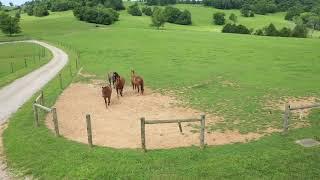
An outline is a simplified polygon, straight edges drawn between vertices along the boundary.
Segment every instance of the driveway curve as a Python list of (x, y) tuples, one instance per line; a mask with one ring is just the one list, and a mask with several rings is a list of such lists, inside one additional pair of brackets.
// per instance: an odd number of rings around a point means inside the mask
[(11, 114), (15, 112), (29, 99), (38, 91), (42, 88), (52, 79), (56, 76), (63, 67), (67, 64), (68, 60), (68, 56), (65, 52), (60, 49), (48, 44), (44, 42), (33, 40), (26, 40), (28, 41), (5, 42), (0, 44), (25, 42), (34, 43), (38, 44), (50, 50), (53, 54), (53, 58), (49, 62), (38, 69), (16, 80), (10, 84), (0, 89), (0, 125), (7, 121)]

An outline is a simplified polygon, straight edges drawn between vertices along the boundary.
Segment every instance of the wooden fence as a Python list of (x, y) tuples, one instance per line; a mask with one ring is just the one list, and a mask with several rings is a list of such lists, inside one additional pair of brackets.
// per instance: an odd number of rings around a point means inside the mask
[(286, 104), (285, 107), (285, 109), (283, 119), (283, 132), (286, 133), (288, 132), (289, 127), (289, 123), (290, 119), (291, 111), (298, 110), (308, 109), (313, 108), (319, 108), (320, 106), (320, 104), (306, 105), (305, 106), (291, 107), (290, 104)]
[(45, 106), (44, 95), (43, 91), (41, 91), (40, 95), (37, 97), (33, 104), (34, 115), (35, 119), (35, 124), (38, 128), (39, 124), (39, 110), (42, 110), (48, 112), (52, 112), (53, 118), (54, 129), (55, 131), (56, 136), (57, 136), (61, 135), (59, 133), (58, 118), (56, 108), (50, 108)]
[(205, 115), (201, 115), (200, 119), (186, 119), (168, 120), (145, 120), (144, 116), (140, 119), (141, 123), (141, 145), (144, 152), (146, 152), (146, 144), (145, 125), (148, 124), (155, 124), (172, 123), (177, 123), (180, 131), (182, 134), (182, 128), (181, 123), (184, 122), (200, 122), (200, 148), (203, 149), (205, 144), (205, 138), (204, 134), (205, 128)]

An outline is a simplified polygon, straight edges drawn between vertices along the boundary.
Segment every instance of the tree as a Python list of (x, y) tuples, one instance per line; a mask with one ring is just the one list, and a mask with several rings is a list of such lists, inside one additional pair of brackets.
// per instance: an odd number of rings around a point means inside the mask
[(8, 35), (11, 36), (14, 34), (17, 34), (21, 32), (21, 29), (19, 25), (19, 19), (14, 17), (12, 17), (8, 15), (2, 15), (4, 14), (0, 15), (0, 19), (1, 19), (0, 23), (0, 27), (3, 33)]
[(320, 30), (320, 16), (313, 15), (313, 16), (308, 17), (306, 24), (307, 26), (308, 27), (314, 30)]
[(188, 10), (184, 10), (179, 16), (176, 21), (175, 23), (177, 24), (184, 25), (188, 25), (192, 24), (191, 18), (191, 14)]
[(152, 9), (152, 8), (148, 6), (144, 6), (142, 9), (142, 11), (145, 15), (150, 16), (152, 16), (152, 12), (153, 14)]
[(285, 19), (288, 20), (293, 20), (293, 17), (298, 16), (303, 12), (303, 9), (302, 8), (298, 6), (294, 6), (294, 7), (289, 8), (285, 16)]
[(160, 29), (158, 28), (163, 27), (166, 21), (166, 19), (162, 9), (158, 8), (155, 7), (153, 13), (152, 18), (151, 16), (152, 20), (152, 26), (158, 27), (156, 28), (158, 29)]
[(231, 13), (229, 17), (229, 21), (230, 19), (233, 23), (237, 23), (237, 16), (233, 13)]
[(213, 16), (213, 20), (214, 24), (219, 25), (224, 25), (225, 23), (225, 13), (221, 12), (216, 12), (218, 13), (214, 13)]
[(242, 16), (247, 17), (254, 17), (254, 12), (253, 14), (252, 7), (248, 4), (244, 4), (240, 10), (240, 11), (242, 15)]
[(290, 37), (292, 32), (291, 33), (291, 29), (286, 27), (283, 27), (279, 32), (279, 36), (282, 37)]
[(264, 30), (264, 35), (269, 36), (278, 36), (279, 34), (279, 32), (274, 25), (275, 24), (270, 23), (269, 26), (265, 27)]
[(142, 13), (139, 7), (138, 3), (134, 3), (133, 5), (129, 6), (127, 10), (129, 14), (131, 14), (133, 16), (142, 16)]
[(3, 5), (1, 1), (0, 2), (0, 10)]
[(245, 26), (244, 25), (240, 25), (232, 24), (229, 23), (225, 25), (222, 30), (223, 33), (232, 33), (245, 34), (249, 34), (251, 33), (249, 29)]
[(9, 2), (9, 5), (12, 7), (15, 5), (11, 2)]
[(176, 21), (179, 17), (181, 13), (181, 11), (177, 8), (170, 6), (166, 6), (163, 12), (167, 20), (167, 22), (171, 23), (175, 23)]
[(297, 25), (296, 25), (294, 29), (292, 31), (292, 36), (295, 37), (302, 38), (306, 38), (308, 34), (308, 30), (306, 26), (305, 25), (301, 25), (299, 24)]
[(43, 4), (40, 4), (36, 5), (33, 9), (33, 15), (39, 17), (41, 17), (49, 15), (49, 13), (47, 7)]

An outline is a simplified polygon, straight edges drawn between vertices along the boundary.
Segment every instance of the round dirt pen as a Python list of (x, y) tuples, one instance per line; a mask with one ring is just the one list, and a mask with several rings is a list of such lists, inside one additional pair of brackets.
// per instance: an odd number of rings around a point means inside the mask
[[(59, 128), (60, 134), (70, 139), (80, 142), (88, 143), (86, 120), (86, 115), (90, 113), (92, 130), (93, 144), (96, 145), (118, 148), (141, 148), (141, 131), (140, 118), (144, 117), (147, 119), (177, 119), (200, 118), (201, 112), (193, 109), (178, 106), (179, 102), (173, 97), (160, 94), (147, 89), (144, 95), (140, 95), (133, 91), (131, 87), (125, 87), (124, 92), (124, 97), (117, 98), (113, 89), (111, 104), (107, 109), (101, 96), (101, 87), (100, 83), (90, 84), (75, 83), (70, 85), (61, 95), (54, 106), (57, 110), (59, 119)], [(180, 132), (178, 124), (174, 123), (150, 125), (145, 127), (147, 149), (170, 148), (191, 146), (194, 145), (199, 146), (199, 122), (181, 123), (183, 133)], [(216, 132), (209, 133), (205, 131), (205, 143), (209, 145), (216, 145), (240, 142), (246, 142), (263, 136), (263, 134), (254, 133), (242, 134), (236, 131)], [(211, 115), (206, 115), (206, 126), (213, 124), (218, 121), (222, 121), (223, 118)], [(46, 123), (49, 128), (53, 129), (51, 112), (46, 119)]]

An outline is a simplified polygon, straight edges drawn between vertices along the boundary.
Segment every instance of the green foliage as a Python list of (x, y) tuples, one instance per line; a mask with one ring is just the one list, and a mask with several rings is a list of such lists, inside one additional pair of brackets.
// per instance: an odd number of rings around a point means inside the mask
[(304, 25), (297, 24), (292, 31), (292, 37), (305, 38), (306, 38), (308, 34), (308, 30), (306, 26)]
[(279, 30), (279, 36), (282, 37), (290, 37), (292, 33), (292, 30), (290, 28), (284, 27), (283, 28)]
[(134, 4), (128, 7), (127, 12), (133, 16), (142, 16), (142, 13), (139, 7), (138, 3), (134, 3)]
[(55, 0), (51, 1), (51, 11), (55, 12), (56, 11), (65, 11), (69, 10), (73, 8), (72, 3), (67, 0)]
[(241, 25), (231, 24), (229, 23), (225, 25), (222, 30), (223, 33), (230, 33), (245, 34), (249, 34), (251, 33), (249, 29), (245, 26), (240, 24)]
[(245, 0), (203, 0), (203, 4), (206, 6), (210, 6), (220, 9), (238, 9), (243, 5), (244, 1)]
[(264, 33), (264, 35), (269, 36), (278, 36), (279, 34), (278, 30), (276, 28), (273, 23), (270, 23), (269, 25), (264, 28), (263, 27)]
[(178, 8), (170, 6), (166, 6), (164, 10), (163, 11), (165, 17), (167, 22), (176, 24), (185, 25), (190, 25), (192, 23), (191, 20), (191, 14), (188, 10), (180, 11)]
[(49, 12), (46, 6), (42, 4), (38, 4), (40, 5), (36, 5), (33, 9), (33, 15), (39, 17), (41, 17), (49, 15)]
[(289, 8), (285, 16), (285, 19), (288, 20), (294, 20), (292, 19), (296, 16), (299, 16), (303, 11), (303, 9), (299, 6), (296, 6)]
[(233, 13), (231, 13), (229, 17), (229, 21), (230, 19), (233, 23), (237, 23), (237, 16)]
[(254, 13), (251, 6), (248, 4), (244, 4), (240, 10), (240, 11), (242, 15), (242, 16), (247, 17), (254, 17)]
[(213, 16), (213, 23), (217, 25), (224, 25), (225, 23), (225, 13), (221, 12), (216, 12), (218, 13), (214, 13)]
[(20, 29), (19, 21), (20, 19), (15, 17), (11, 17), (10, 15), (3, 13), (1, 13), (0, 16), (0, 28), (3, 33), (8, 35), (11, 36), (14, 34), (17, 34), (21, 32), (21, 27)]
[(253, 9), (256, 14), (260, 14), (264, 15), (268, 13), (273, 13), (277, 11), (277, 7), (274, 1), (272, 0), (258, 0), (257, 2), (253, 4)]
[(176, 4), (176, 0), (146, 0), (146, 4), (150, 6), (155, 5), (159, 5), (163, 6), (168, 5)]
[(108, 25), (112, 24), (116, 21), (118, 21), (119, 15), (116, 11), (110, 8), (98, 7), (78, 6), (79, 7), (75, 7), (73, 11), (75, 17), (81, 21), (85, 21), (90, 23), (94, 23)]
[(142, 6), (142, 11), (145, 15), (150, 16), (152, 16), (153, 10), (152, 12), (152, 8), (148, 6), (144, 6), (143, 8)]
[(158, 27), (156, 28), (159, 29), (161, 27), (163, 27), (166, 21), (166, 17), (164, 13), (164, 12), (165, 11), (160, 8), (155, 7), (153, 11), (153, 14), (151, 18), (152, 20), (152, 26)]

